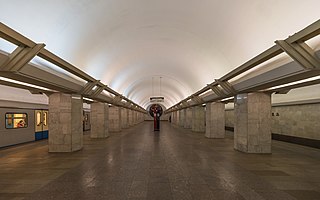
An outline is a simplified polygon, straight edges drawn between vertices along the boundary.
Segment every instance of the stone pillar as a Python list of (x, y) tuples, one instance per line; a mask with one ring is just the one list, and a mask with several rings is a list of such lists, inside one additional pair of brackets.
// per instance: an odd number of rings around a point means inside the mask
[(184, 113), (185, 109), (177, 111), (179, 112), (179, 125), (180, 127), (184, 127), (185, 115), (185, 111)]
[(175, 111), (176, 115), (176, 120), (175, 124), (178, 125), (179, 125), (180, 115), (179, 116), (179, 111)]
[(136, 114), (136, 124), (139, 124), (141, 120), (140, 119), (140, 112), (137, 111)]
[(112, 132), (120, 132), (121, 130), (122, 121), (121, 120), (121, 113), (120, 108), (116, 106), (111, 106), (113, 107), (109, 107), (109, 131)]
[(172, 112), (170, 113), (171, 117), (171, 124), (174, 124), (175, 116), (174, 112)]
[(48, 140), (49, 152), (71, 152), (76, 151), (82, 149), (83, 145), (83, 130), (82, 126), (83, 110), (83, 102), (81, 96), (73, 96), (69, 94), (58, 93), (54, 93), (49, 96), (49, 136)]
[(192, 108), (188, 108), (186, 109), (185, 110), (185, 117), (184, 128), (191, 129), (192, 127)]
[(214, 103), (210, 103), (206, 104), (206, 130), (205, 137), (210, 138), (224, 138), (225, 136), (225, 104), (220, 102), (212, 102)]
[(136, 125), (135, 124), (135, 112), (136, 111), (132, 110), (132, 126)]
[(138, 124), (137, 119), (137, 111), (133, 111), (133, 123), (134, 125)]
[(196, 106), (192, 108), (192, 131), (197, 132), (205, 132), (205, 108), (201, 106)]
[(128, 109), (124, 108), (121, 108), (121, 127), (122, 129), (127, 128), (129, 127), (128, 122)]
[(235, 109), (234, 144), (234, 149), (244, 152), (249, 153), (271, 153), (271, 97), (269, 94), (261, 93), (249, 93), (247, 94), (240, 94), (236, 96), (235, 101)]
[(108, 121), (108, 117), (109, 105), (104, 103), (99, 102), (95, 102), (91, 104), (91, 138), (105, 138), (109, 136), (109, 132), (108, 128), (109, 126)]
[(129, 109), (128, 112), (128, 123), (129, 127), (133, 126), (133, 110)]
[(144, 120), (144, 114), (140, 112), (139, 113), (139, 123), (142, 123)]
[(170, 115), (171, 113), (171, 123), (174, 124), (175, 122), (175, 112), (171, 112)]

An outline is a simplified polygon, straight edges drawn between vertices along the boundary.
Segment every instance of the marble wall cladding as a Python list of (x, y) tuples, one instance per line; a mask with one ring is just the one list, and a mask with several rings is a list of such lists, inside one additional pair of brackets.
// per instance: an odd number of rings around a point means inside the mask
[(188, 108), (184, 110), (185, 112), (185, 117), (184, 128), (191, 129), (192, 127), (192, 108)]
[[(274, 133), (284, 135), (304, 138), (311, 139), (320, 140), (320, 125), (319, 121), (320, 117), (320, 104), (319, 103), (315, 104), (293, 105), (276, 106), (271, 108), (271, 132)], [(234, 127), (234, 110), (225, 110), (226, 122), (226, 126), (230, 127)]]
[(180, 124), (179, 123), (179, 111), (175, 111), (173, 112), (172, 113), (172, 123), (176, 125)]
[(116, 106), (111, 106), (113, 107), (109, 107), (109, 131), (112, 132), (120, 132), (121, 130), (122, 121), (121, 120), (121, 110), (120, 108)]
[(83, 101), (81, 97), (77, 98), (72, 98), (71, 102), (72, 108), (71, 119), (72, 117), (72, 151), (76, 151), (82, 149), (83, 145), (83, 105)]
[(138, 113), (138, 117), (139, 123), (140, 123), (144, 121), (144, 114), (140, 112)]
[(129, 108), (128, 113), (128, 123), (129, 127), (133, 126), (133, 110), (130, 110)]
[(206, 129), (205, 136), (208, 138), (224, 138), (225, 136), (225, 105), (226, 104), (217, 102), (218, 103), (210, 103), (206, 105)]
[(179, 125), (180, 115), (179, 111), (174, 112), (176, 113), (176, 117), (175, 124), (178, 125)]
[(179, 112), (179, 125), (180, 127), (184, 127), (185, 115), (185, 110), (184, 109), (182, 110), (177, 111)]
[(228, 127), (234, 127), (234, 110), (232, 109), (233, 110), (229, 109), (231, 110), (225, 110), (225, 126)]
[(133, 111), (133, 125), (136, 125), (137, 123), (137, 112), (135, 111)]
[(105, 138), (109, 136), (109, 132), (108, 128), (109, 128), (108, 116), (109, 108), (108, 104), (97, 102), (95, 102), (91, 104), (91, 138)]
[(201, 106), (194, 106), (196, 107), (192, 107), (192, 131), (197, 132), (205, 132), (205, 108)]
[(55, 93), (49, 96), (49, 138), (48, 140), (49, 152), (70, 152), (80, 150), (83, 146), (83, 140), (82, 117), (83, 112), (82, 107), (83, 102), (81, 97), (79, 96), (76, 97), (69, 94)]
[(309, 104), (301, 105), (287, 106), (283, 106), (273, 107), (271, 115), (272, 123), (272, 127), (271, 129), (273, 133), (305, 138), (312, 139), (320, 140), (320, 125), (319, 121), (320, 117), (320, 103), (316, 104)]
[(122, 129), (127, 128), (129, 127), (128, 122), (128, 109), (124, 108), (121, 108), (121, 127)]
[(236, 96), (235, 103), (235, 114), (234, 139), (234, 148), (240, 151), (250, 153), (271, 153), (271, 98), (269, 94), (261, 93), (249, 93), (247, 94), (240, 94)]

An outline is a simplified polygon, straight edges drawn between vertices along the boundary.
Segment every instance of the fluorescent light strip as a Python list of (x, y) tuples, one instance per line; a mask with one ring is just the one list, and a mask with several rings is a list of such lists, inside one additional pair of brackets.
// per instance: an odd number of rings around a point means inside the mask
[(53, 90), (43, 87), (27, 83), (11, 79), (3, 77), (0, 76), (0, 80), (8, 82), (17, 84), (26, 86), (31, 87), (42, 90), (49, 91), (53, 91)]
[(226, 101), (234, 99), (234, 97), (227, 97), (229, 98), (225, 98), (220, 101)]
[(317, 76), (309, 78), (306, 79), (293, 82), (277, 86), (272, 87), (267, 89), (267, 91), (270, 90), (278, 89), (281, 88), (294, 85), (307, 82), (316, 80), (320, 79), (320, 76)]
[(83, 97), (83, 100), (85, 100), (93, 102), (95, 100), (93, 100), (89, 98)]

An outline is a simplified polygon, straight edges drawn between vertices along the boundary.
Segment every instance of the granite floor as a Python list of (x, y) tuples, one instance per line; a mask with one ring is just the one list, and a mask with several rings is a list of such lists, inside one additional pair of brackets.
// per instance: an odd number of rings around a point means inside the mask
[(133, 199), (157, 199), (161, 200), (172, 199), (250, 199), (256, 200), (265, 199), (275, 200), (298, 199), (308, 200), (315, 199), (320, 199), (320, 150), (276, 141), (272, 145), (272, 154), (264, 155), (246, 154), (233, 150), (232, 132), (227, 132), (227, 139), (206, 139), (203, 133), (195, 133), (172, 125), (166, 122), (162, 123), (161, 132), (153, 132), (152, 122), (144, 122), (134, 127), (124, 130), (120, 133), (112, 133), (108, 139), (90, 139), (88, 134), (85, 135), (84, 146), (83, 150), (72, 153), (48, 153), (47, 141), (37, 142), (0, 150), (0, 199), (26, 199), (30, 200), (63, 199)]

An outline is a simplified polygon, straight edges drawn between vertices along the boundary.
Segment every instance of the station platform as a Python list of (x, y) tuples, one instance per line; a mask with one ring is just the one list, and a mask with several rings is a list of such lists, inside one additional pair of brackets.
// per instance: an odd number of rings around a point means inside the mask
[(301, 199), (305, 200), (320, 199), (320, 150), (278, 141), (272, 141), (272, 154), (246, 154), (233, 150), (233, 133), (228, 131), (226, 139), (208, 139), (204, 137), (204, 133), (196, 133), (174, 126), (167, 122), (162, 122), (160, 131), (153, 132), (153, 122), (144, 122), (138, 125), (118, 133), (112, 133), (108, 139), (90, 139), (89, 134), (85, 134), (84, 141), (84, 147), (81, 151), (70, 153), (48, 153), (47, 141), (36, 142), (0, 150), (0, 200), (23, 199), (33, 200), (60, 199), (109, 199), (148, 199), (152, 200), (181, 199), (251, 199), (255, 200), (270, 199), (274, 200)]

